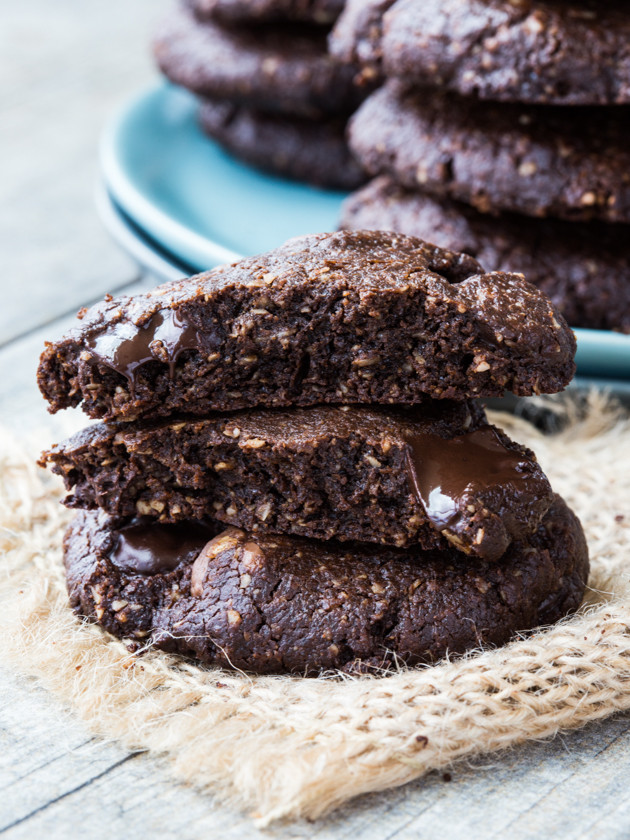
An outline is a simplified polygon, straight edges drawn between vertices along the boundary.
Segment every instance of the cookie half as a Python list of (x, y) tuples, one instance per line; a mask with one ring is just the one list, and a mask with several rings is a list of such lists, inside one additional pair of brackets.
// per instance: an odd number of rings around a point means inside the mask
[(350, 121), (350, 145), (362, 166), (371, 174), (388, 174), (404, 186), (469, 203), (482, 212), (506, 210), (534, 216), (547, 216), (574, 220), (600, 219), (610, 222), (630, 222), (630, 149), (626, 140), (630, 126), (630, 108), (544, 108), (477, 102), (447, 95), (433, 90), (408, 90), (393, 80), (370, 96)]
[(204, 99), (198, 116), (203, 130), (232, 154), (258, 168), (318, 186), (348, 190), (354, 189), (366, 181), (366, 175), (350, 151), (345, 138), (346, 119), (340, 118), (313, 120), (270, 113), (235, 105), (226, 101)]
[[(183, 525), (134, 526), (116, 531), (101, 512), (80, 512), (65, 536), (65, 564), (71, 607), (121, 638), (190, 656), (201, 662), (258, 673), (316, 674), (329, 669), (356, 671), (383, 668), (401, 662), (411, 665), (430, 662), (483, 645), (502, 645), (518, 632), (558, 620), (580, 606), (588, 573), (588, 553), (580, 523), (558, 496), (536, 532), (527, 541), (513, 544), (500, 564), (470, 564), (457, 550), (414, 552), (363, 545), (346, 546), (287, 537), (259, 537), (231, 528), (209, 541), (213, 529), (198, 524), (187, 538)], [(180, 529), (173, 537), (167, 531)]]
[(187, 0), (187, 4), (200, 20), (215, 20), (228, 25), (249, 24), (261, 22), (296, 21), (326, 26), (332, 24), (342, 11), (345, 0)]
[(482, 410), (468, 403), (442, 403), (424, 411), (402, 412), (356, 407), (296, 409), (290, 412), (252, 411), (197, 421), (180, 421), (141, 428), (118, 428), (101, 424), (90, 427), (44, 454), (41, 464), (51, 463), (73, 494), (65, 501), (70, 507), (101, 508), (114, 517), (130, 518), (141, 515), (164, 522), (211, 517), (255, 532), (288, 534), (323, 539), (358, 540), (396, 546), (446, 547), (449, 541), (465, 553), (497, 561), (511, 542), (532, 533), (551, 503), (552, 490), (534, 455), (486, 422)]
[(503, 394), (505, 388), (521, 395), (562, 390), (574, 373), (575, 336), (547, 297), (519, 275), (485, 272), (474, 259), (392, 232), (342, 232), (296, 237), (275, 250), (189, 279), (172, 282), (135, 297), (110, 298), (82, 313), (79, 325), (59, 341), (47, 344), (40, 361), (38, 382), (53, 411), (81, 404), (90, 417), (128, 421), (183, 413), (199, 415), (256, 406), (278, 407), (324, 403), (421, 403), (428, 398), (456, 399)]
[(180, 8), (163, 23), (154, 41), (154, 54), (161, 69), (170, 80), (202, 96), (227, 100), (267, 111), (275, 111), (317, 119), (324, 115), (350, 113), (365, 96), (352, 82), (357, 68), (341, 65), (327, 53), (325, 32), (320, 29), (287, 25), (257, 26), (251, 28), (227, 29), (211, 22), (200, 23), (186, 8)]
[(445, 199), (439, 200), (419, 192), (400, 187), (387, 176), (380, 176), (345, 200), (339, 225), (346, 229), (385, 229), (420, 237), (446, 248), (469, 253), (491, 270), (522, 273), (549, 297), (572, 326), (630, 332), (630, 253), (628, 249), (630, 230), (627, 226), (593, 222), (585, 223), (531, 218), (510, 214), (491, 216), (477, 212), (474, 208)]
[(564, 105), (630, 103), (630, 19), (627, 4), (622, 0), (447, 0), (398, 0), (385, 16), (382, 48), (386, 74), (402, 78), (408, 83), (446, 87), (463, 95), (495, 100)]

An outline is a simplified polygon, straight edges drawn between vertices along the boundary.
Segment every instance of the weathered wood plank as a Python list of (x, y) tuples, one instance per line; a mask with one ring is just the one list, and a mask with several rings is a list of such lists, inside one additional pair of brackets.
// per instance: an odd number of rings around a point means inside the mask
[[(452, 781), (445, 781), (442, 773), (432, 773), (424, 780), (401, 789), (365, 797), (319, 823), (282, 826), (267, 832), (258, 832), (247, 818), (217, 806), (211, 798), (170, 780), (163, 763), (143, 755), (131, 756), (116, 745), (92, 741), (79, 723), (46, 694), (9, 676), (4, 676), (0, 718), (3, 746), (0, 757), (0, 831), (6, 838), (66, 837), (72, 827), (97, 840), (120, 834), (129, 837), (225, 838), (229, 840), (256, 840), (271, 836), (284, 840), (344, 840), (353, 836), (373, 840), (428, 838), (483, 840), (508, 834), (516, 840), (545, 837), (564, 838), (628, 836), (629, 799), (625, 789), (630, 765), (630, 716), (621, 716), (547, 743), (526, 745), (507, 754), (452, 769)], [(597, 834), (583, 833), (593, 820), (597, 820)], [(607, 809), (611, 810), (615, 819), (601, 820)]]

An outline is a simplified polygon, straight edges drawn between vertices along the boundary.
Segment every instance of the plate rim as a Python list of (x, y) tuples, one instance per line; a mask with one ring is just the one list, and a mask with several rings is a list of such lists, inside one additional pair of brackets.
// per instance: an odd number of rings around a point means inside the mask
[(165, 282), (190, 277), (192, 269), (154, 241), (126, 215), (124, 211), (117, 203), (107, 188), (104, 178), (99, 175), (94, 186), (94, 200), (98, 216), (105, 229), (117, 245), (143, 270)]
[[(231, 263), (241, 259), (244, 255), (227, 248), (193, 231), (154, 205), (127, 177), (117, 152), (123, 127), (130, 115), (139, 105), (159, 96), (171, 86), (164, 82), (144, 89), (127, 98), (115, 111), (103, 130), (99, 146), (100, 167), (108, 189), (114, 196), (117, 202), (136, 224), (138, 215), (150, 220), (151, 228), (155, 230), (161, 239), (165, 234), (178, 242), (186, 241), (186, 249), (202, 255), (201, 264), (207, 260), (207, 253), (213, 254), (212, 259), (218, 264)], [(140, 214), (133, 212), (135, 206), (140, 208)], [(146, 233), (146, 226), (140, 225), (141, 230)]]

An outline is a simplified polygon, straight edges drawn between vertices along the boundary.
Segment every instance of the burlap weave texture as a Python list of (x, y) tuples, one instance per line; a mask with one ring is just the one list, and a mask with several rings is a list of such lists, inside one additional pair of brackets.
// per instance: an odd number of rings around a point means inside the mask
[(492, 418), (512, 436), (534, 448), (552, 483), (582, 519), (590, 546), (592, 571), (586, 603), (576, 616), (497, 650), (482, 651), (428, 668), (407, 669), (382, 677), (304, 679), (285, 677), (257, 677), (200, 668), (179, 658), (151, 652), (131, 656), (122, 643), (77, 620), (68, 609), (61, 568), (61, 538), (70, 514), (58, 503), (63, 494), (58, 482), (33, 465), (34, 453), (0, 432), (0, 543), (4, 572), (1, 583), (3, 654), (23, 673), (34, 676), (75, 709), (95, 732), (119, 739), (130, 748), (154, 751), (170, 758), (175, 774), (247, 810), (263, 825), (281, 817), (316, 817), (359, 794), (405, 783), (462, 757), (501, 749), (530, 738), (546, 737), (630, 706), (630, 420), (596, 394), (591, 396), (586, 414), (555, 435), (545, 435), (523, 420), (502, 414)]

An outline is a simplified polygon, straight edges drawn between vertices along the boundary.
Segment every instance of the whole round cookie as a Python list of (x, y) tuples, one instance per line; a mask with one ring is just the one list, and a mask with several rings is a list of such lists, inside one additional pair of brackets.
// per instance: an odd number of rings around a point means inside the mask
[(101, 512), (79, 513), (65, 537), (65, 563), (71, 607), (118, 637), (194, 657), (204, 663), (259, 673), (313, 674), (332, 669), (355, 671), (383, 668), (395, 663), (420, 664), (483, 645), (502, 644), (517, 632), (555, 621), (579, 607), (588, 574), (588, 553), (581, 525), (559, 496), (534, 535), (525, 542), (514, 544), (499, 564), (471, 563), (455, 549), (413, 553), (361, 544), (350, 546), (285, 537), (255, 537), (231, 528), (210, 540), (213, 529), (196, 524), (133, 526), (115, 531)]
[(598, 219), (610, 222), (630, 222), (630, 149), (627, 138), (630, 127), (630, 108), (556, 108), (486, 103), (434, 91), (405, 89), (398, 81), (390, 81), (366, 100), (350, 121), (349, 142), (360, 163), (372, 174), (388, 174), (404, 186), (469, 203), (482, 212), (507, 210), (534, 216), (546, 216), (576, 220)]
[(294, 25), (257, 26), (250, 28), (227, 29), (211, 22), (199, 23), (190, 11), (181, 8), (164, 21), (154, 41), (154, 54), (161, 69), (171, 81), (203, 96), (229, 100), (264, 110), (277, 111), (314, 118), (331, 114), (346, 114), (352, 111), (365, 95), (352, 83), (357, 68), (340, 64), (327, 53), (325, 32), (319, 28)]
[(341, 118), (329, 118), (316, 121), (282, 114), (273, 114), (233, 104), (227, 101), (204, 99), (199, 113), (201, 126), (206, 133), (237, 157), (261, 169), (323, 187), (352, 190), (366, 181), (366, 176), (350, 151), (345, 138), (346, 121)]
[(550, 298), (572, 326), (630, 332), (630, 253), (628, 247), (629, 230), (627, 226), (590, 222), (569, 222), (552, 219), (536, 219), (510, 214), (491, 216), (477, 212), (474, 208), (446, 199), (439, 200), (417, 191), (405, 190), (387, 176), (380, 176), (345, 200), (339, 225), (345, 229), (391, 230), (432, 241), (441, 247), (470, 253), (489, 270), (521, 272)]
[(215, 20), (227, 24), (237, 24), (288, 20), (304, 22), (320, 25), (328, 25), (334, 22), (343, 8), (345, 0), (187, 0), (187, 4), (200, 20)]
[(630, 12), (624, 0), (451, 0), (398, 0), (385, 16), (382, 49), (386, 75), (399, 77), (409, 83), (441, 86), (462, 94), (495, 100), (565, 105), (630, 103)]

